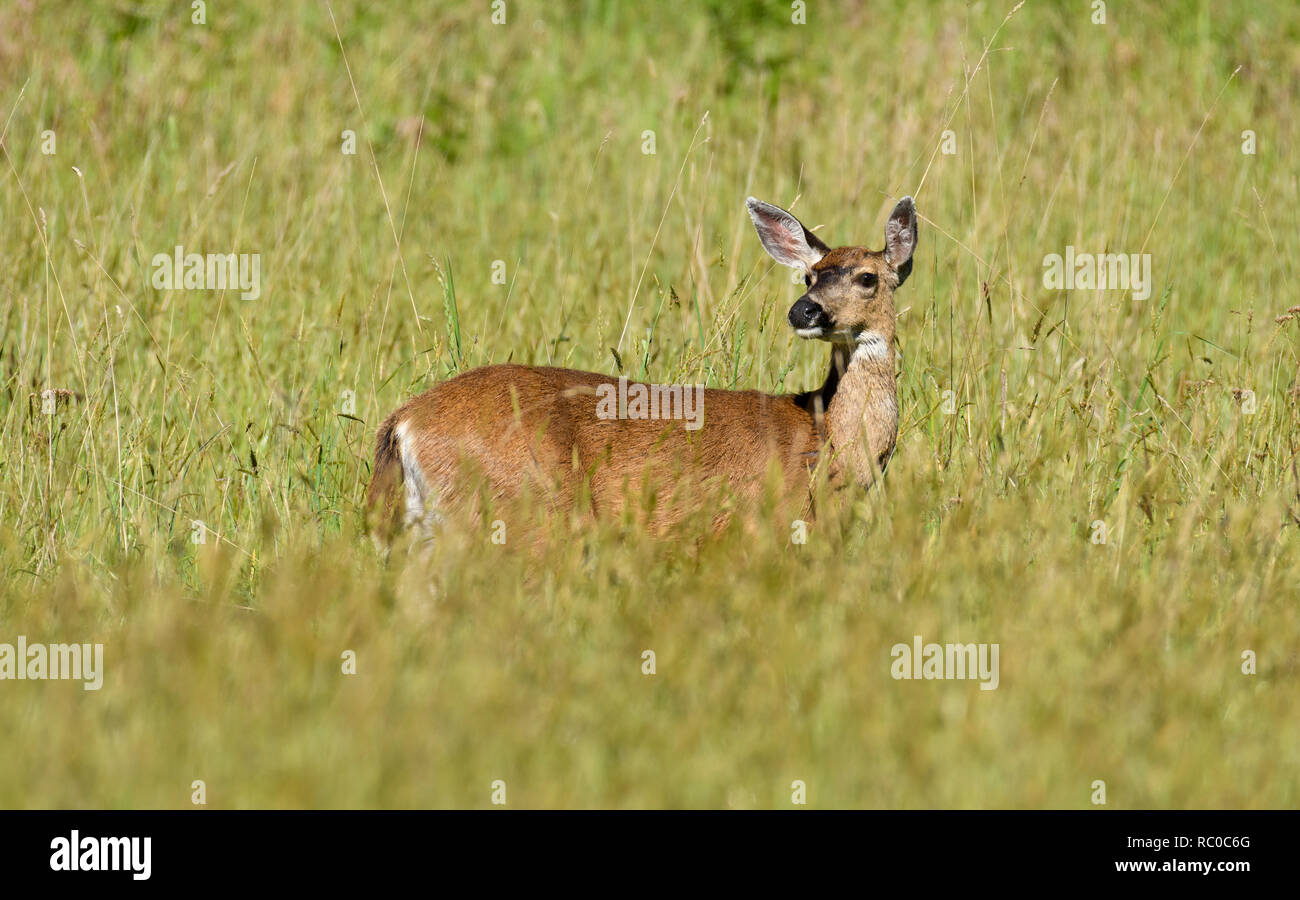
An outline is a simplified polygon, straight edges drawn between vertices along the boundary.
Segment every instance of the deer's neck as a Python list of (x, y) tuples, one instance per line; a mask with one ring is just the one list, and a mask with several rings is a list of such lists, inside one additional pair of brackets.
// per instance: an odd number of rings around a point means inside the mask
[(833, 344), (829, 373), (821, 390), (815, 394), (824, 413), (821, 424), (833, 455), (831, 473), (862, 484), (871, 484), (888, 462), (895, 445), (899, 421), (892, 335), (873, 334), (853, 345)]

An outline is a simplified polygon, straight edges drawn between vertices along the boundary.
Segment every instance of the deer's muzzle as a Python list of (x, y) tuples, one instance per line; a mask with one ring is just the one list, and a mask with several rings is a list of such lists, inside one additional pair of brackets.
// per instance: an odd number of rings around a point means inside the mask
[(824, 309), (819, 305), (805, 296), (796, 301), (788, 313), (788, 320), (791, 326), (802, 336), (812, 336), (802, 334), (808, 331), (823, 331), (832, 327), (831, 319)]

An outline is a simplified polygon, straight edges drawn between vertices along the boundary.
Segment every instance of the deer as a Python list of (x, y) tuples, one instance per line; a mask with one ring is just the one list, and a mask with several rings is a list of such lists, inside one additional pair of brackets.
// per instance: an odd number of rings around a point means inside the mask
[[(910, 195), (899, 201), (887, 218), (882, 251), (847, 245), (832, 249), (788, 211), (750, 196), (745, 203), (762, 245), (774, 261), (802, 273), (806, 289), (788, 310), (788, 322), (798, 337), (830, 344), (829, 370), (819, 389), (779, 396), (752, 390), (701, 389), (703, 422), (600, 414), (600, 402), (620, 378), (564, 368), (508, 364), (487, 365), (459, 374), (401, 405), (378, 427), (367, 509), (394, 532), (406, 526), (429, 538), (447, 508), (482, 501), (484, 491), (495, 500), (537, 494), (556, 512), (585, 500), (595, 513), (621, 509), (648, 483), (664, 489), (690, 485), (649, 513), (651, 528), (661, 533), (685, 517), (700, 486), (721, 487), (742, 502), (754, 501), (774, 470), (783, 491), (810, 504), (815, 471), (823, 471), (830, 487), (868, 490), (880, 479), (895, 450), (899, 421), (896, 380), (894, 292), (911, 274), (918, 233), (915, 203)], [(725, 527), (729, 512), (715, 517), (715, 528)]]

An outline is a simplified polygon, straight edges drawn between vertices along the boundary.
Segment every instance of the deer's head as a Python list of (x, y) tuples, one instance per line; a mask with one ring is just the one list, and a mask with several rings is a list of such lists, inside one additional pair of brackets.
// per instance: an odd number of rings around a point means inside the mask
[(877, 348), (892, 348), (895, 329), (894, 290), (909, 277), (917, 238), (917, 217), (912, 197), (905, 197), (895, 206), (885, 226), (885, 248), (879, 252), (853, 246), (830, 248), (786, 210), (750, 197), (746, 204), (764, 248), (777, 262), (803, 272), (807, 290), (791, 307), (787, 320), (800, 337)]

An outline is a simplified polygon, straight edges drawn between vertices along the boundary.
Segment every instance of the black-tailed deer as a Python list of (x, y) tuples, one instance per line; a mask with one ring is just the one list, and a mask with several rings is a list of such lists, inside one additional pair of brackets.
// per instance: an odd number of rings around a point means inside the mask
[(658, 500), (648, 519), (656, 529), (676, 523), (700, 497), (700, 487), (719, 486), (743, 500), (756, 498), (775, 469), (788, 496), (807, 499), (813, 467), (821, 461), (831, 485), (869, 487), (884, 470), (894, 449), (898, 425), (894, 348), (895, 322), (894, 290), (909, 276), (917, 240), (917, 217), (911, 197), (899, 201), (886, 221), (883, 251), (850, 246), (830, 249), (787, 211), (750, 197), (746, 205), (765, 249), (778, 263), (804, 271), (807, 290), (790, 308), (787, 319), (798, 335), (830, 342), (830, 369), (821, 388), (793, 395), (771, 395), (755, 391), (702, 390), (692, 400), (703, 412), (702, 420), (679, 416), (682, 404), (657, 418), (627, 414), (627, 395), (675, 397), (660, 386), (634, 385), (608, 375), (550, 367), (492, 365), (469, 371), (438, 385), (395, 410), (379, 427), (369, 505), (391, 523), (402, 505), (404, 522), (427, 528), (442, 509), (474, 499), (484, 484), (493, 498), (512, 498), (531, 486), (558, 510), (574, 503), (585, 487), (595, 512), (616, 510), (651, 483)]

